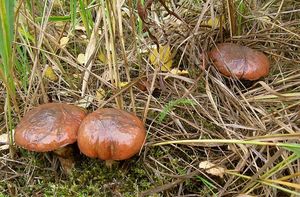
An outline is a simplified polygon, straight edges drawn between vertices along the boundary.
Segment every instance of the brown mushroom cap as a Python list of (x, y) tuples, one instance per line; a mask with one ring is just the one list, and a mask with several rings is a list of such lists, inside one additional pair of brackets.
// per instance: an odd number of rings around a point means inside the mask
[(33, 151), (40, 152), (53, 151), (57, 149), (76, 142), (77, 138), (78, 129), (82, 120), (86, 115), (84, 110), (76, 106), (66, 104), (58, 103), (47, 103), (39, 106), (33, 109), (26, 113), (20, 122), (15, 130), (15, 134), (14, 135), (16, 144), (26, 149)]
[(79, 129), (78, 136), (78, 145), (81, 152), (87, 156), (93, 158), (98, 158), (104, 160), (124, 160), (129, 158), (138, 152), (141, 148), (143, 144), (146, 135), (146, 131), (143, 123), (139, 118), (132, 114), (119, 109), (107, 108), (102, 108), (104, 109), (99, 109), (90, 114), (83, 120)]
[(229, 77), (233, 76), (239, 79), (252, 80), (256, 80), (262, 77), (267, 76), (269, 72), (269, 68), (270, 64), (268, 59), (263, 53), (250, 48), (245, 46), (241, 46), (236, 44), (230, 43), (223, 43), (216, 46), (209, 54), (209, 56), (214, 63), (215, 67), (223, 74)]

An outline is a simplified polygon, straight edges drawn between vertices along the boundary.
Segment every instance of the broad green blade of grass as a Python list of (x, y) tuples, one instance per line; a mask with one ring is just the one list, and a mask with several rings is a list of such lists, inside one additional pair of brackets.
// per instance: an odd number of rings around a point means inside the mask
[(238, 11), (239, 13), (237, 17), (237, 23), (238, 31), (238, 35), (241, 35), (242, 31), (242, 28), (243, 16), (242, 16), (245, 12), (245, 7), (244, 2), (245, 1), (241, 0), (238, 5)]
[(12, 114), (11, 101), (15, 104), (15, 109), (18, 109), (16, 102), (15, 94), (14, 73), (13, 74), (14, 69), (13, 62), (12, 47), (14, 23), (14, 6), (15, 0), (0, 0), (0, 44), (1, 42), (0, 51), (0, 77), (4, 84), (6, 88), (6, 110), (5, 108), (6, 114), (6, 123), (9, 137), (12, 144), (12, 134), (11, 132), (13, 128)]
[(79, 3), (79, 10), (81, 18), (87, 33), (87, 36), (90, 37), (91, 35), (91, 24), (93, 23), (92, 20), (91, 12), (90, 11), (86, 9), (88, 7), (85, 2), (87, 1), (80, 0), (78, 1)]
[(8, 73), (11, 67), (12, 66), (8, 63), (11, 63), (12, 44), (13, 34), (13, 24), (14, 18), (13, 11), (14, 1), (6, 0), (0, 0), (0, 24), (1, 22), (0, 29), (0, 38), (2, 42), (2, 47), (0, 47), (0, 53), (2, 61), (1, 62), (1, 66), (2, 64), (1, 70), (6, 77), (8, 76)]
[(76, 13), (77, 1), (75, 0), (70, 0), (70, 14), (72, 29), (73, 30), (75, 29), (76, 17)]

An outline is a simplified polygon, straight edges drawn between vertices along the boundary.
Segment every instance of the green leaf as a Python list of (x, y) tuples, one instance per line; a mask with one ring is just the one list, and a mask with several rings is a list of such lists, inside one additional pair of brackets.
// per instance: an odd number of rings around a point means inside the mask
[(91, 35), (90, 24), (92, 20), (91, 21), (92, 17), (90, 11), (91, 10), (87, 10), (86, 7), (88, 7), (83, 0), (79, 0), (78, 3), (79, 1), (79, 10), (82, 20), (83, 23), (85, 27), (88, 37), (92, 36)]
[(71, 0), (70, 3), (70, 15), (72, 27), (73, 31), (75, 28), (76, 16), (77, 0)]
[(297, 146), (293, 147), (283, 147), (286, 149), (296, 154), (298, 158), (299, 157), (300, 159), (300, 145), (298, 144), (294, 144)]
[[(48, 20), (50, 22), (62, 22), (60, 21), (64, 22), (67, 21), (71, 21), (71, 16), (50, 16)], [(42, 21), (43, 18), (41, 17), (37, 17), (36, 20), (38, 21)]]

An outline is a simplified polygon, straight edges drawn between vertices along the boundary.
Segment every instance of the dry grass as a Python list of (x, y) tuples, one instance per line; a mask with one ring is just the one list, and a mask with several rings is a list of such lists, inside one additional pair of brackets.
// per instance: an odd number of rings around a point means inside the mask
[[(31, 1), (31, 7), (23, 1), (18, 1), (19, 10), (17, 14), (15, 47), (21, 49), (17, 56), (21, 63), (27, 59), (29, 72), (16, 72), (17, 93), (21, 116), (32, 107), (45, 102), (53, 102), (78, 103), (86, 100), (87, 110), (92, 111), (100, 107), (117, 107), (135, 113), (145, 121), (148, 133), (146, 143), (140, 155), (119, 164), (112, 173), (103, 170), (101, 161), (92, 160), (80, 155), (72, 177), (65, 177), (58, 168), (57, 160), (50, 155), (37, 154), (18, 149), (14, 158), (10, 158), (6, 151), (1, 151), (0, 164), (0, 191), (5, 195), (39, 196), (44, 195), (78, 195), (149, 196), (235, 196), (239, 194), (246, 194), (256, 196), (281, 196), (300, 195), (299, 178), (300, 163), (299, 146), (294, 149), (287, 149), (272, 143), (299, 143), (300, 110), (300, 3), (296, 1), (234, 1), (234, 7), (228, 7), (233, 1), (178, 1), (165, 1), (172, 14), (168, 13), (159, 0), (155, 1), (147, 10), (146, 24), (139, 20), (135, 1), (107, 1), (101, 0), (86, 6), (89, 20), (90, 35), (84, 30), (77, 28), (73, 29), (71, 21), (53, 21), (53, 16), (65, 16), (72, 12), (67, 1), (55, 1), (49, 4), (38, 1)], [(266, 53), (272, 62), (270, 75), (258, 82), (242, 82), (226, 78), (220, 75), (203, 55), (219, 42), (234, 42), (254, 48)], [(156, 43), (170, 45), (175, 55), (173, 67), (188, 70), (190, 74), (183, 76), (163, 72), (152, 66), (148, 59), (148, 53)], [(225, 169), (224, 177), (215, 176), (198, 167), (201, 161), (209, 161)], [(210, 28), (202, 22), (222, 14), (225, 18), (220, 27)], [(46, 64), (54, 69), (59, 80), (52, 81), (43, 76)], [(142, 91), (137, 88), (137, 83), (142, 77), (146, 77), (150, 85), (148, 91)], [(210, 142), (176, 143), (173, 140), (210, 139)], [(0, 111), (0, 125), (1, 133), (6, 133), (4, 111)], [(0, 92), (0, 106), (4, 109), (5, 90), (1, 87)], [(101, 87), (106, 93), (102, 100), (97, 99), (97, 91)], [(166, 110), (167, 104), (179, 99), (186, 100), (183, 104), (179, 102)], [(84, 26), (80, 20), (84, 13), (79, 11), (75, 26)], [(80, 64), (76, 59), (80, 53), (85, 54), (84, 64)], [(61, 37), (69, 37), (69, 42), (64, 46), (60, 43)], [(101, 50), (107, 58), (103, 63), (98, 57)], [(160, 142), (169, 142), (170, 145), (152, 146)], [(168, 113), (161, 122), (159, 118), (161, 113)], [(130, 82), (127, 86), (121, 87), (120, 82)], [(248, 140), (264, 142), (266, 144), (252, 143)], [(142, 26), (148, 29), (148, 33), (141, 30)], [(231, 143), (219, 142), (224, 138)], [(18, 113), (13, 118), (18, 122)], [(28, 79), (27, 83), (22, 82), (23, 78)], [(204, 72), (202, 66), (207, 68)]]

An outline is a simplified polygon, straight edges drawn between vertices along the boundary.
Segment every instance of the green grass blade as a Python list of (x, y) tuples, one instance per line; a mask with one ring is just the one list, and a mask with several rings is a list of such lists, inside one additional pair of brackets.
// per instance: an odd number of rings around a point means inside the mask
[(91, 18), (91, 13), (86, 9), (87, 5), (82, 1), (84, 0), (80, 0), (78, 1), (79, 3), (79, 8), (80, 12), (79, 10), (82, 20), (82, 21), (85, 27), (88, 37), (92, 36), (91, 35), (90, 25), (92, 17)]
[(70, 0), (70, 16), (72, 28), (73, 30), (75, 29), (76, 17), (76, 16), (77, 0)]
[[(48, 20), (50, 22), (66, 22), (71, 21), (71, 16), (50, 16)], [(42, 21), (42, 17), (37, 17), (36, 20), (37, 21), (39, 22)]]
[(239, 2), (238, 9), (240, 14), (237, 16), (237, 21), (238, 31), (238, 35), (241, 35), (242, 31), (242, 26), (243, 18), (242, 14), (246, 13), (245, 12), (245, 6), (243, 0), (242, 0)]
[(10, 67), (9, 63), (11, 54), (11, 48), (13, 36), (13, 20), (14, 22), (13, 16), (14, 18), (13, 11), (14, 1), (6, 0), (0, 0), (0, 24), (1, 22), (0, 29), (0, 38), (2, 41), (2, 47), (0, 47), (0, 53), (4, 67), (6, 73), (6, 75), (9, 67)]
[(200, 176), (196, 176), (196, 178), (200, 180), (210, 191), (211, 192), (213, 193), (213, 196), (217, 196), (215, 192), (214, 193), (213, 189), (217, 189), (217, 187), (212, 183), (208, 180)]
[(16, 103), (15, 92), (15, 88), (13, 70), (14, 69), (13, 62), (12, 47), (12, 43), (14, 34), (14, 8), (15, 0), (0, 0), (0, 39), (1, 43), (0, 50), (0, 76), (6, 88), (6, 116), (6, 121), (9, 138), (12, 144), (12, 136), (13, 122), (12, 118), (11, 99), (17, 109), (18, 108)]

